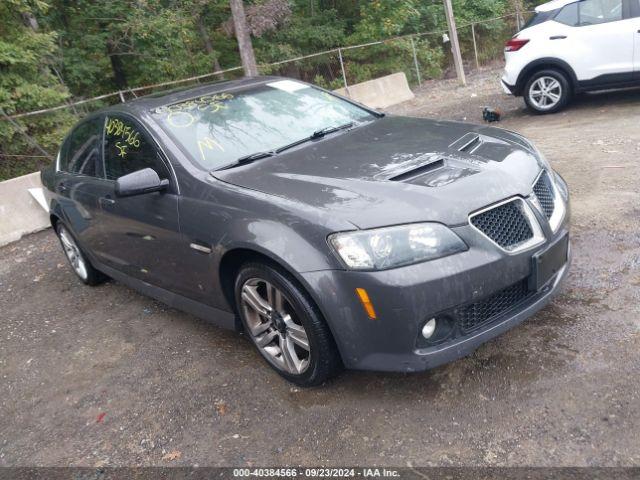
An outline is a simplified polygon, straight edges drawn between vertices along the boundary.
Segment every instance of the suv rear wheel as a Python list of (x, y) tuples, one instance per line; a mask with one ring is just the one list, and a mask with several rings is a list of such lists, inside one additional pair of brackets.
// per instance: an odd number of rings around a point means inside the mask
[(564, 73), (553, 69), (535, 72), (525, 85), (524, 94), (524, 98), (527, 105), (535, 114), (543, 114), (556, 113), (565, 107), (571, 99), (572, 94), (570, 84)]

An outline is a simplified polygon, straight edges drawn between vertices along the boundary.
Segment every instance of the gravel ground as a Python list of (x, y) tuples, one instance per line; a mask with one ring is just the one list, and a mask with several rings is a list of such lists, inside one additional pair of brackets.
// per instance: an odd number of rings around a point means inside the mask
[(533, 139), (567, 180), (572, 191), (574, 267), (563, 293), (547, 308), (517, 328), (480, 348), (474, 355), (430, 372), (409, 375), (349, 372), (322, 388), (303, 390), (292, 387), (271, 371), (245, 339), (153, 301), (113, 281), (96, 288), (84, 287), (74, 278), (51, 231), (40, 232), (0, 250), (0, 466), (61, 465), (320, 465), (635, 466), (640, 465), (640, 359), (640, 228), (640, 95), (639, 91), (581, 97), (563, 114), (537, 118), (523, 111), (521, 100), (502, 96), (495, 71), (471, 76), (471, 87), (459, 88), (452, 82), (424, 85), (415, 100), (392, 110), (407, 114), (480, 122), (482, 105), (501, 106), (505, 116), (500, 125), (523, 133)]

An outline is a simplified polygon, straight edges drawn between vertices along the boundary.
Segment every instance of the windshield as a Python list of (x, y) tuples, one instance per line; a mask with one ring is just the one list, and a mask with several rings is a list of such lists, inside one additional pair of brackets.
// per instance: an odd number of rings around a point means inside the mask
[(172, 105), (160, 107), (150, 112), (161, 125), (184, 149), (199, 166), (208, 170), (215, 169), (235, 163), (239, 158), (260, 152), (271, 151), (308, 137), (322, 129), (351, 123), (355, 125), (375, 119), (374, 115), (365, 110), (339, 98), (305, 84), (289, 80), (280, 80), (236, 91), (210, 94)]

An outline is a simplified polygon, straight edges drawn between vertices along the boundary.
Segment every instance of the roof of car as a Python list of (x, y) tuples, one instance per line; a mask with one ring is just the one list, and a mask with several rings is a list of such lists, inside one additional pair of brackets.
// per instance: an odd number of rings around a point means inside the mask
[(547, 12), (559, 9), (569, 4), (576, 2), (578, 0), (553, 0), (543, 4), (535, 8), (535, 12)]
[(159, 107), (182, 102), (204, 95), (215, 93), (225, 92), (247, 87), (263, 84), (269, 81), (282, 80), (282, 77), (270, 76), (258, 76), (256, 77), (248, 77), (237, 80), (215, 82), (189, 87), (154, 93), (128, 101), (122, 104), (118, 104), (108, 108), (105, 110), (126, 110), (139, 112), (152, 110)]

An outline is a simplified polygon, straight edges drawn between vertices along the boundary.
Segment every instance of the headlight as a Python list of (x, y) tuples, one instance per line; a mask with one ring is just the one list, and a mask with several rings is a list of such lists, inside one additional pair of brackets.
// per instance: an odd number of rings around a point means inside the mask
[(329, 236), (329, 242), (349, 269), (360, 270), (381, 270), (393, 268), (439, 258), (463, 251), (468, 249), (467, 245), (454, 233), (448, 228), (443, 225), (435, 223), (422, 223), (377, 229), (333, 234)]

